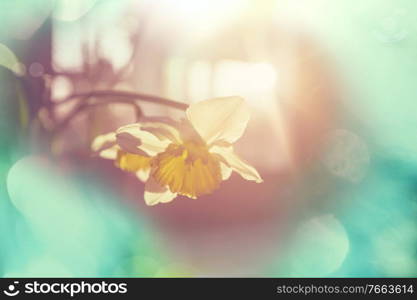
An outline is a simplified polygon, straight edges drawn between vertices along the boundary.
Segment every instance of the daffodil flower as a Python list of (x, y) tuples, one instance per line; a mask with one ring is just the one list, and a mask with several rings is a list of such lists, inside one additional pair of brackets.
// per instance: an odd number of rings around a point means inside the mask
[[(98, 137), (93, 145), (96, 151), (99, 151), (101, 156), (117, 160), (116, 165), (125, 170), (137, 172), (147, 170), (145, 189), (144, 197), (146, 204), (153, 205), (172, 201), (178, 195), (194, 198), (211, 193), (219, 187), (222, 180), (228, 180), (233, 170), (245, 179), (261, 183), (262, 179), (255, 168), (246, 163), (236, 155), (233, 149), (233, 144), (242, 136), (250, 117), (250, 111), (244, 100), (239, 97), (227, 97), (207, 100), (190, 105), (186, 111), (186, 119), (177, 124), (170, 124), (162, 122), (142, 122), (123, 126), (117, 130), (116, 134)], [(142, 159), (147, 161), (146, 168), (141, 165)]]

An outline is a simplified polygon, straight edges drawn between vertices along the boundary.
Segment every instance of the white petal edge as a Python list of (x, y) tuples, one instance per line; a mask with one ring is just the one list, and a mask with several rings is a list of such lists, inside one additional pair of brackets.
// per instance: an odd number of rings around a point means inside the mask
[(91, 150), (95, 152), (97, 152), (107, 148), (109, 148), (115, 145), (116, 143), (116, 136), (115, 132), (110, 132), (110, 133), (99, 135), (96, 137), (94, 139), (91, 145)]
[(117, 159), (118, 151), (121, 149), (116, 145), (110, 148), (106, 149), (105, 149), (99, 152), (99, 155), (101, 158), (113, 160)]
[(187, 118), (198, 133), (209, 145), (216, 141), (225, 141), (229, 143), (233, 143), (241, 137), (246, 127), (250, 117), (250, 110), (243, 98), (236, 96), (231, 97), (225, 97), (206, 100), (191, 104), (186, 112)]
[(213, 146), (210, 150), (211, 153), (218, 154), (227, 165), (242, 176), (244, 179), (252, 181), (259, 183), (263, 182), (263, 180), (255, 168), (245, 162), (235, 154), (232, 147), (227, 147)]
[(221, 173), (223, 182), (229, 179), (233, 171), (234, 170), (225, 164), (221, 162), (220, 165)]
[(164, 151), (166, 148), (172, 141), (168, 139), (160, 139), (154, 134), (148, 131), (141, 129), (143, 125), (139, 123), (135, 123), (121, 127), (116, 131), (117, 142), (121, 149), (128, 152), (143, 155), (144, 153), (150, 156), (153, 156), (159, 153)]
[(91, 146), (92, 151), (98, 153), (99, 156), (106, 159), (116, 159), (117, 155), (117, 152), (119, 148), (116, 143), (116, 136), (115, 132), (111, 132), (109, 133), (100, 135), (95, 138), (92, 143)]
[(147, 121), (149, 122), (141, 122), (141, 129), (148, 132), (152, 133), (160, 139), (167, 139), (171, 141), (171, 142), (180, 143), (181, 139), (180, 134), (177, 128), (167, 123), (159, 122), (151, 122)]
[(149, 178), (150, 173), (150, 169), (145, 169), (147, 170), (140, 169), (142, 170), (137, 171), (135, 174), (138, 179), (142, 182), (147, 182), (147, 181)]
[(159, 185), (152, 177), (149, 177), (149, 178), (145, 185), (144, 199), (146, 204), (149, 206), (151, 206), (155, 205), (159, 203), (166, 203), (170, 202), (176, 198), (177, 194), (170, 191), (168, 187), (164, 187)]

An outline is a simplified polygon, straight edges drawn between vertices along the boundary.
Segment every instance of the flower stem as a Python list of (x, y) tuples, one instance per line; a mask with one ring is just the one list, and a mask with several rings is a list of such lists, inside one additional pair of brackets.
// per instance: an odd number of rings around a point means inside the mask
[[(140, 111), (140, 107), (137, 102), (143, 101), (167, 106), (175, 109), (186, 110), (188, 106), (187, 104), (164, 98), (158, 96), (124, 91), (110, 90), (101, 90), (99, 91), (93, 91), (85, 93), (79, 93), (73, 94), (54, 104), (58, 105), (69, 102), (75, 99), (80, 99), (81, 101), (77, 104), (76, 108), (67, 115), (55, 128), (54, 132), (56, 134), (66, 127), (71, 120), (80, 112), (87, 108), (103, 104), (116, 103), (130, 103), (135, 107), (136, 111)], [(88, 99), (94, 98), (100, 101), (97, 103), (89, 103)]]
[(76, 98), (87, 98), (94, 97), (98, 99), (103, 98), (113, 97), (120, 98), (124, 98), (128, 101), (136, 102), (137, 101), (142, 101), (168, 106), (177, 109), (182, 110), (186, 110), (188, 106), (187, 104), (157, 96), (140, 93), (129, 92), (125, 91), (109, 90), (102, 90), (98, 91), (94, 91), (85, 93), (81, 93), (73, 94), (68, 97), (57, 103), (57, 105), (70, 101)]

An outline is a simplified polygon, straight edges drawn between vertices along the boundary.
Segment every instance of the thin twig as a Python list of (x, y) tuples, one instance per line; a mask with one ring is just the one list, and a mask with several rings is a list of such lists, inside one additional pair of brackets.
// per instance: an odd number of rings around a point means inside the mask
[(57, 102), (56, 105), (59, 105), (70, 101), (77, 98), (85, 98), (98, 97), (95, 99), (100, 100), (100, 96), (102, 98), (114, 97), (115, 98), (123, 98), (130, 99), (126, 101), (141, 101), (168, 106), (173, 108), (182, 110), (186, 110), (188, 106), (186, 103), (176, 102), (176, 101), (157, 96), (139, 93), (129, 92), (125, 91), (109, 90), (101, 90), (99, 91), (93, 91), (85, 93), (79, 93), (73, 94), (69, 96), (61, 101)]
[[(178, 102), (160, 97), (144, 94), (120, 91), (106, 91), (96, 91), (84, 93), (73, 94), (54, 105), (57, 105), (69, 102), (74, 99), (80, 99), (75, 109), (72, 110), (55, 128), (54, 132), (56, 134), (66, 127), (71, 120), (79, 113), (85, 109), (106, 104), (117, 103), (121, 103), (132, 104), (135, 108), (137, 114), (141, 114), (141, 109), (137, 102), (144, 101), (169, 106), (178, 109), (185, 110), (188, 106), (187, 104)], [(97, 100), (101, 100), (101, 102), (93, 103), (89, 103), (91, 98), (93, 97)], [(110, 97), (119, 98), (117, 99), (107, 99)]]

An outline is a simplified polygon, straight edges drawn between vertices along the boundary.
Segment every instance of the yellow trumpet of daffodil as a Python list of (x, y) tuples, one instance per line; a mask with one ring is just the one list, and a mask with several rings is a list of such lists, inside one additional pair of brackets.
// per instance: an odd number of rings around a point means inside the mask
[(207, 100), (191, 104), (186, 111), (186, 119), (179, 123), (155, 122), (141, 122), (124, 126), (120, 128), (114, 133), (98, 136), (92, 144), (92, 150), (98, 152), (101, 157), (115, 160), (116, 166), (124, 170), (136, 173), (139, 179), (145, 182), (145, 190), (144, 197), (146, 204), (153, 205), (172, 201), (178, 194), (194, 199), (203, 195), (210, 194), (220, 186), (221, 181), (228, 179), (234, 170), (245, 179), (261, 183), (262, 179), (254, 167), (245, 162), (234, 153), (233, 144), (242, 136), (250, 117), (250, 111), (245, 101), (239, 97), (225, 97)]

